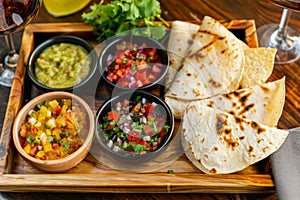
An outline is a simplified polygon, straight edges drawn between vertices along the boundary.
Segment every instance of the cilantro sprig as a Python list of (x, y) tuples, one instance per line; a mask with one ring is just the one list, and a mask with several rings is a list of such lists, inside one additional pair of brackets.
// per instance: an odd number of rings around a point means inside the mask
[[(97, 40), (102, 41), (115, 35), (123, 32), (129, 30), (133, 29), (133, 35), (139, 35), (148, 36), (157, 39), (161, 39), (165, 34), (165, 26), (169, 26), (168, 24), (161, 16), (160, 2), (157, 0), (114, 0), (105, 5), (103, 0), (97, 4), (91, 5), (91, 12), (82, 14), (82, 19), (87, 23), (95, 27), (92, 32), (97, 36)], [(158, 19), (165, 25), (155, 23), (153, 22)], [(138, 29), (142, 27), (146, 28)]]

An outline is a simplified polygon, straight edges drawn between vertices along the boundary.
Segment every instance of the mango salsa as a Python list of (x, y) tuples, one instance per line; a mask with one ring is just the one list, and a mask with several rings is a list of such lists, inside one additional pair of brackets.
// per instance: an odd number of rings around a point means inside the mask
[(22, 145), (24, 151), (31, 156), (41, 160), (53, 160), (63, 158), (75, 152), (83, 143), (83, 139), (79, 135), (85, 121), (85, 115), (80, 108), (72, 105), (72, 99), (54, 99), (37, 104), (34, 110), (29, 111), (25, 122), (21, 126), (19, 133), (21, 137)]

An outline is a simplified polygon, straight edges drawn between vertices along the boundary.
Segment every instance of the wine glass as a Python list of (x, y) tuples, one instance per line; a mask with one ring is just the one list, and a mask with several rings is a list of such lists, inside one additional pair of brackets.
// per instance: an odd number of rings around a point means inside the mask
[(259, 38), (259, 46), (263, 47), (267, 47), (276, 48), (277, 52), (275, 58), (275, 64), (287, 64), (295, 61), (299, 59), (300, 55), (300, 33), (296, 30), (288, 26), (288, 23), (293, 10), (300, 11), (300, 0), (270, 0), (275, 4), (284, 7), (282, 14), (281, 19), (279, 24), (271, 24), (265, 25), (256, 30)]
[(12, 33), (16, 32), (22, 29), (34, 19), (38, 12), (41, 4), (41, 0), (0, 0), (0, 37), (4, 35), (5, 42), (8, 50), (4, 58), (3, 63), (0, 63), (0, 84), (7, 87), (11, 87), (13, 76), (14, 78), (14, 71), (17, 65), (18, 59), (18, 55), (15, 48), (14, 43), (12, 36)]

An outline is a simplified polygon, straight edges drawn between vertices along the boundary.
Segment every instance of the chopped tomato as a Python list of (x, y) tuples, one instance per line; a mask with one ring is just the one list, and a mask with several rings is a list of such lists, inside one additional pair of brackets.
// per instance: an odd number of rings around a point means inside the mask
[(57, 114), (59, 114), (61, 112), (62, 108), (60, 107), (56, 107), (58, 108), (55, 108), (54, 112)]
[(147, 142), (144, 140), (140, 140), (139, 144), (144, 145), (142, 146), (148, 147), (149, 146)]
[(38, 151), (38, 145), (36, 145), (32, 147), (29, 154), (31, 156), (35, 156)]
[(153, 112), (155, 110), (155, 106), (154, 106), (150, 103), (148, 103), (146, 107), (146, 116)]
[[(107, 73), (106, 77), (108, 81), (116, 84), (122, 87), (141, 87), (155, 81), (160, 75), (162, 70), (160, 61), (160, 57), (157, 53), (157, 48), (148, 48), (146, 44), (140, 45), (135, 44), (130, 42), (123, 41), (117, 45), (117, 50), (114, 56), (113, 60), (107, 62)], [(127, 77), (123, 80), (124, 82), (119, 83), (119, 81), (125, 77), (125, 73)], [(154, 65), (152, 68), (149, 66), (150, 62)], [(127, 84), (124, 83), (126, 80)], [(148, 80), (148, 76), (150, 77)]]
[(147, 77), (146, 73), (137, 73), (136, 76), (136, 80), (141, 80), (142, 81), (146, 79)]
[(111, 120), (118, 121), (118, 119), (120, 115), (118, 112), (112, 110), (112, 112), (111, 110), (108, 114), (108, 119)]
[(152, 135), (154, 130), (153, 126), (151, 125), (144, 125), (143, 128), (144, 133), (147, 135)]

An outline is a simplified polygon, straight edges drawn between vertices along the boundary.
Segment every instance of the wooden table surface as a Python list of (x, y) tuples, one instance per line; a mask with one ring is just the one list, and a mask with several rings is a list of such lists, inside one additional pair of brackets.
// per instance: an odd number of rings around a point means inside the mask
[[(175, 20), (183, 20), (196, 21), (202, 19), (203, 15), (208, 15), (216, 19), (228, 20), (237, 19), (255, 19), (257, 29), (263, 25), (270, 23), (278, 23), (280, 19), (282, 8), (275, 6), (267, 0), (246, 0), (242, 1), (236, 0), (227, 0), (223, 1), (215, 0), (187, 0), (183, 1), (175, 0), (161, 0), (162, 15), (165, 19), (170, 21)], [(91, 194), (75, 193), (77, 194), (67, 193), (10, 193), (2, 192), (0, 198), (7, 199), (29, 199), (33, 200), (38, 199), (147, 199), (183, 199), (250, 199), (277, 199), (276, 193), (263, 195), (253, 194), (249, 195), (245, 194)], [(300, 113), (300, 99), (298, 95), (300, 91), (299, 83), (300, 79), (300, 60), (287, 65), (275, 65), (272, 77), (276, 79), (286, 75), (286, 90), (289, 101), (286, 101), (283, 114), (278, 126), (281, 128), (291, 128), (300, 126), (299, 117), (296, 113)], [(89, 12), (89, 7), (73, 15), (60, 18), (55, 18), (48, 14), (43, 7), (33, 23), (48, 22), (81, 22), (81, 12)], [(1, 131), (10, 89), (5, 87), (0, 86), (0, 131)], [(293, 13), (289, 25), (300, 31), (300, 13)], [(0, 38), (0, 60), (3, 56), (5, 46), (2, 38)], [(18, 33), (14, 35), (18, 46), (20, 42), (21, 33)], [(95, 2), (99, 2), (99, 0), (92, 0), (91, 4)]]

